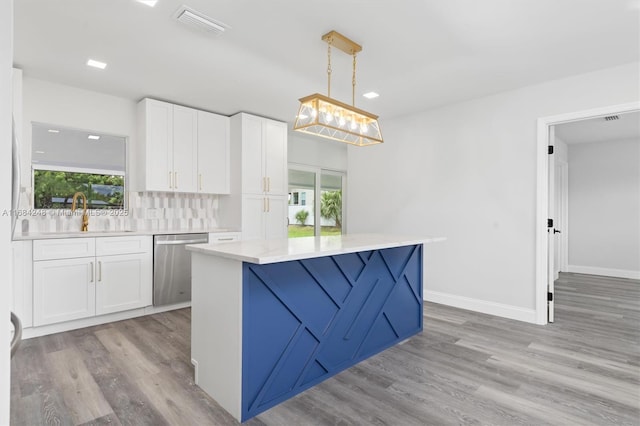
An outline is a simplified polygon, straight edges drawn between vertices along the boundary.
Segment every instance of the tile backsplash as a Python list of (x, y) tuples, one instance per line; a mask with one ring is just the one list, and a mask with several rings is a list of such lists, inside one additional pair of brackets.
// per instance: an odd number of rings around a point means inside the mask
[[(89, 231), (121, 231), (128, 230), (143, 231), (166, 230), (203, 230), (219, 227), (218, 206), (218, 195), (151, 192), (129, 192), (128, 197), (127, 211), (105, 210), (89, 210)], [(34, 210), (22, 209), (22, 215), (18, 219), (16, 229), (16, 235), (28, 232), (71, 232), (80, 230), (82, 210), (78, 209), (73, 215), (69, 210)], [(30, 199), (24, 196), (21, 201)]]

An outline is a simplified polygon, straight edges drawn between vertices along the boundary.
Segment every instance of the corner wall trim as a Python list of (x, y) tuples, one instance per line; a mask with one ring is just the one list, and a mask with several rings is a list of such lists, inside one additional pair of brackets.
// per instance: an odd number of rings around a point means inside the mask
[(567, 272), (574, 273), (586, 274), (611, 277), (631, 279), (640, 279), (640, 271), (615, 269), (609, 268), (594, 267), (574, 265), (568, 265)]
[(536, 324), (536, 310), (523, 308), (515, 306), (465, 297), (441, 292), (424, 290), (424, 301), (432, 302), (487, 314), (506, 318)]

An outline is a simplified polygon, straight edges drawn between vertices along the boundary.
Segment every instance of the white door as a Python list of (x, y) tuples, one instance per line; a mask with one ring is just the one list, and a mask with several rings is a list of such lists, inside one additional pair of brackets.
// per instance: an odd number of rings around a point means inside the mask
[[(554, 268), (555, 254), (555, 214), (555, 156), (551, 150), (548, 159), (548, 213), (549, 223), (547, 225), (547, 244), (548, 248), (547, 269), (548, 303), (548, 322), (554, 322), (554, 294), (555, 266)], [(555, 126), (550, 126), (550, 133), (549, 138), (551, 149), (555, 146)]]
[(242, 206), (242, 240), (246, 240), (265, 239), (264, 223), (267, 207), (267, 201), (266, 196), (254, 194), (243, 195)]
[(242, 193), (258, 194), (263, 193), (266, 189), (266, 181), (263, 174), (262, 131), (262, 127), (263, 119), (244, 114), (242, 117)]
[(264, 142), (263, 147), (265, 158), (264, 162), (265, 166), (266, 188), (265, 192), (270, 194), (283, 195), (287, 194), (287, 131), (286, 124), (269, 121), (265, 121), (264, 134)]
[(198, 153), (197, 159), (198, 177), (198, 192), (202, 193), (223, 194), (230, 194), (230, 151), (229, 118), (215, 114), (202, 111), (198, 111), (197, 121), (198, 133), (197, 141)]
[(131, 254), (97, 257), (96, 284), (96, 314), (100, 315), (143, 307), (151, 305), (152, 273), (152, 261), (150, 253)]
[(40, 261), (34, 262), (33, 288), (34, 318), (34, 326), (38, 326), (88, 317), (95, 315), (95, 257)]
[(287, 238), (287, 212), (288, 208), (287, 201), (287, 196), (282, 195), (280, 196), (270, 196), (265, 200), (267, 200), (265, 220), (265, 239), (278, 239)]
[(193, 109), (174, 105), (173, 110), (173, 188), (175, 192), (197, 192), (197, 180), (196, 176), (197, 154), (197, 111)]

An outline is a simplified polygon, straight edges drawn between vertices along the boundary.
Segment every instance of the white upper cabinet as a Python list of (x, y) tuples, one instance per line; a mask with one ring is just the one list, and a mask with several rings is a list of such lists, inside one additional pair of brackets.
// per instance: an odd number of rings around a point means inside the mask
[(250, 193), (255, 194), (264, 193), (278, 195), (287, 195), (287, 130), (286, 123), (279, 122), (246, 114), (240, 114), (236, 116), (242, 121), (241, 127), (242, 159), (242, 193)]
[(286, 124), (268, 120), (264, 124), (263, 148), (264, 154), (264, 174), (266, 178), (266, 192), (270, 194), (279, 195), (284, 195), (288, 194), (287, 185), (287, 131)]
[(215, 114), (202, 111), (198, 111), (197, 123), (198, 123), (197, 167), (198, 173), (197, 179), (198, 187), (198, 192), (204, 193), (225, 194), (230, 194), (230, 125), (229, 118)]
[(231, 117), (232, 146), (231, 144), (232, 184), (231, 196), (220, 198), (220, 221), (223, 226), (242, 229), (242, 240), (287, 238), (287, 197), (288, 193), (287, 156), (287, 123), (280, 122), (243, 113)]
[(197, 174), (197, 142), (198, 119), (197, 111), (193, 109), (175, 105), (173, 105), (173, 190), (177, 192), (197, 192), (196, 180)]
[(138, 105), (138, 147), (134, 170), (137, 170), (137, 176), (132, 186), (137, 190), (194, 193), (229, 193), (229, 118), (215, 114), (151, 99), (143, 99)]
[(143, 167), (132, 168), (138, 171), (138, 181), (143, 187), (139, 189), (154, 191), (172, 191), (173, 153), (173, 107), (169, 104), (145, 98), (138, 106), (139, 145), (145, 149), (139, 150), (138, 161)]
[(245, 114), (241, 114), (242, 119), (241, 126), (242, 164), (241, 162), (242, 178), (242, 193), (258, 194), (264, 192), (265, 187), (265, 183), (263, 171), (263, 148), (262, 150), (263, 119)]

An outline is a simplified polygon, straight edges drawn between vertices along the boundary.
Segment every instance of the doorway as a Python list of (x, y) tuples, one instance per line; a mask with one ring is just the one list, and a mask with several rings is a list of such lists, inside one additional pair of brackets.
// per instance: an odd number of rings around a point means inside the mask
[[(561, 245), (556, 242), (556, 230), (563, 231), (554, 226), (558, 223), (555, 216), (562, 213), (557, 212), (555, 208), (555, 193), (556, 183), (554, 177), (556, 171), (554, 138), (555, 140), (555, 126), (563, 124), (627, 113), (640, 111), (640, 101), (628, 104), (611, 106), (597, 109), (542, 118), (538, 119), (537, 168), (537, 184), (536, 243), (536, 324), (546, 324), (553, 321), (554, 315), (554, 280), (556, 276), (556, 262), (561, 262), (562, 251), (558, 258), (555, 254), (556, 245), (562, 250)], [(565, 238), (568, 242), (568, 223), (565, 223)]]

